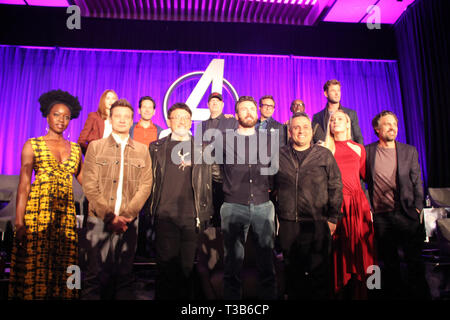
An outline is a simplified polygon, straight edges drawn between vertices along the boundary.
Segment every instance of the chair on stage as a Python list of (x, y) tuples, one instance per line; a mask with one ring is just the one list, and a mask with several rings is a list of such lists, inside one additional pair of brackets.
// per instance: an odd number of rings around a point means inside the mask
[[(4, 234), (7, 230), (8, 224), (14, 225), (15, 214), (16, 208), (16, 203), (17, 191), (19, 180), (19, 175), (0, 175), (0, 203), (4, 204), (0, 209), (0, 230), (2, 237), (2, 242), (4, 239)], [(84, 202), (85, 197), (83, 192), (81, 186), (75, 178), (73, 180), (73, 189), (74, 199), (77, 211), (77, 215), (82, 216), (86, 212)]]
[(445, 255), (450, 257), (450, 218), (447, 217), (450, 211), (450, 188), (429, 188), (428, 191), (431, 199), (431, 203), (434, 208), (438, 208), (445, 211), (436, 221), (436, 233), (437, 239), (441, 253)]
[[(16, 204), (17, 190), (19, 182), (19, 175), (0, 175), (0, 225), (1, 245), (1, 249), (10, 252), (11, 250), (14, 223), (15, 223)], [(73, 185), (73, 189), (74, 199), (77, 211), (78, 222), (81, 226), (82, 217), (86, 210), (85, 209), (84, 201), (85, 197), (79, 183), (74, 178)]]
[(429, 188), (428, 191), (432, 206), (441, 210), (441, 215), (435, 222), (435, 232), (439, 254), (437, 262), (435, 264), (435, 271), (440, 271), (443, 276), (443, 280), (441, 283), (440, 294), (441, 298), (450, 298), (450, 220), (449, 216), (450, 208), (450, 188)]
[(5, 239), (5, 235), (7, 231), (8, 227), (12, 227), (14, 224), (16, 207), (16, 203), (17, 189), (19, 181), (19, 175), (0, 175), (0, 201), (3, 205), (0, 209), (0, 228), (1, 238), (2, 244)]
[(10, 254), (12, 246), (12, 242), (13, 228), (15, 219), (16, 203), (17, 188), (19, 180), (19, 175), (0, 175), (0, 297), (6, 297), (7, 293), (7, 278), (5, 278), (5, 271), (7, 267), (7, 263), (10, 259)]
[(431, 198), (431, 201), (434, 207), (446, 207), (450, 208), (450, 188), (428, 188), (428, 192)]

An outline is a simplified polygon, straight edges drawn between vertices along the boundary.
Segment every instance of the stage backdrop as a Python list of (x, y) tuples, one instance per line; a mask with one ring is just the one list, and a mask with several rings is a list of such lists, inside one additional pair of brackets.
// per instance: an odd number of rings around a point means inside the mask
[[(168, 88), (179, 77), (192, 71), (204, 71), (213, 58), (225, 59), (224, 76), (234, 87), (240, 95), (252, 95), (257, 101), (262, 95), (272, 94), (276, 102), (274, 118), (282, 122), (288, 120), (290, 102), (296, 97), (306, 102), (306, 112), (311, 116), (325, 107), (326, 100), (323, 94), (323, 84), (330, 79), (338, 79), (342, 85), (342, 105), (357, 110), (365, 144), (376, 140), (371, 124), (373, 116), (384, 109), (392, 110), (399, 118), (399, 141), (406, 142), (397, 61), (391, 61), (257, 55), (166, 51), (148, 51), (110, 50), (0, 46), (0, 147), (0, 174), (20, 174), (20, 156), (23, 145), (27, 139), (46, 134), (47, 123), (40, 113), (38, 99), (41, 94), (52, 89), (63, 89), (78, 97), (83, 108), (79, 118), (71, 121), (66, 134), (71, 141), (76, 141), (89, 113), (97, 110), (100, 95), (106, 89), (114, 89), (120, 97), (128, 99), (135, 108), (135, 121), (139, 118), (137, 111), (139, 98), (144, 95), (153, 96), (157, 104), (154, 121), (167, 128), (162, 109), (163, 98)], [(193, 79), (176, 89), (168, 103), (185, 102), (198, 80)], [(225, 113), (234, 114), (234, 103), (230, 94), (224, 89)], [(200, 105), (206, 107), (208, 90)]]

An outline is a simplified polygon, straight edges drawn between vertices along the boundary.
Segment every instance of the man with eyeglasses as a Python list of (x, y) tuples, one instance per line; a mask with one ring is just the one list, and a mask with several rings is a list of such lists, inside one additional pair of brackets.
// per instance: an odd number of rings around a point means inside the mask
[(275, 104), (274, 98), (270, 95), (266, 95), (261, 97), (259, 101), (260, 117), (257, 124), (256, 124), (255, 128), (261, 130), (266, 130), (271, 134), (277, 130), (279, 135), (279, 146), (281, 147), (287, 144), (287, 136), (286, 127), (281, 123), (272, 118), (274, 112)]
[[(318, 123), (315, 123), (313, 127), (313, 142), (315, 143), (319, 142), (319, 143), (324, 141), (325, 134), (321, 127)], [(305, 103), (300, 99), (297, 99), (293, 100), (290, 107), (290, 110), (294, 116), (295, 113), (305, 113)], [(290, 139), (290, 134), (288, 129), (288, 136)], [(285, 124), (288, 125), (289, 123), (289, 119)]]
[(172, 133), (168, 136), (152, 143), (149, 148), (151, 158), (154, 164), (152, 189), (153, 193), (150, 199), (150, 212), (155, 221), (155, 237), (157, 272), (155, 298), (159, 300), (178, 299), (193, 299), (193, 284), (192, 273), (197, 247), (199, 232), (204, 229), (205, 222), (209, 220), (213, 212), (212, 193), (212, 166), (205, 164), (201, 160), (203, 146), (194, 144), (194, 140), (190, 134), (192, 110), (184, 103), (175, 103), (168, 111), (168, 124)]
[(291, 110), (292, 114), (299, 113), (304, 113), (305, 111), (305, 105), (303, 101), (299, 99), (294, 99), (296, 100), (293, 100), (290, 107), (290, 112)]

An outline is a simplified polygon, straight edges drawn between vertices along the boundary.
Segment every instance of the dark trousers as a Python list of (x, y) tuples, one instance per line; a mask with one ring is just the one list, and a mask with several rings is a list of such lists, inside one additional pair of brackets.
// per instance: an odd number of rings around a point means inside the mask
[(199, 234), (195, 231), (195, 222), (193, 218), (184, 220), (180, 219), (164, 218), (157, 218), (155, 226), (156, 238), (156, 258), (158, 274), (157, 273), (156, 284), (155, 298), (159, 300), (186, 299), (193, 299), (193, 268), (197, 247)]
[(149, 258), (155, 256), (154, 249), (154, 241), (153, 218), (149, 215), (150, 207), (150, 199), (148, 199), (142, 209), (139, 213), (138, 234), (138, 238), (136, 254), (137, 256)]
[(136, 250), (138, 218), (129, 223), (127, 232), (118, 235), (106, 230), (103, 220), (89, 216), (86, 224), (80, 235), (80, 250), (86, 262), (86, 267), (83, 273), (81, 297), (84, 300), (114, 299), (121, 300), (131, 300), (135, 299), (134, 288), (133, 264)]
[(223, 186), (223, 184), (218, 182), (213, 181), (212, 183), (213, 199), (213, 204), (214, 210), (213, 217), (211, 221), (213, 227), (217, 227), (220, 228), (221, 224), (221, 218), (220, 213), (221, 207), (224, 201)]
[[(374, 226), (376, 245), (379, 260), (382, 264), (381, 269), (381, 288), (384, 293), (386, 298), (390, 299), (407, 298), (417, 299), (430, 298), (429, 291), (427, 282), (425, 278), (425, 270), (423, 261), (421, 257), (425, 234), (423, 224), (420, 223), (418, 218), (414, 220), (402, 212), (396, 211), (374, 214)], [(403, 283), (402, 278), (401, 266), (402, 262), (406, 265), (406, 283)], [(403, 259), (400, 259), (399, 250), (403, 251)]]
[(330, 299), (330, 259), (331, 237), (329, 228), (326, 221), (316, 221), (300, 222), (280, 220), (279, 238), (283, 253), (286, 273), (286, 292), (289, 299)]
[(242, 298), (242, 287), (241, 272), (244, 260), (245, 248), (249, 228), (252, 227), (254, 238), (257, 265), (259, 277), (260, 287), (259, 295), (261, 299), (276, 299), (276, 281), (274, 263), (273, 259), (274, 255), (274, 207), (271, 201), (257, 205), (244, 205), (224, 202), (221, 209), (221, 222), (224, 239), (224, 299), (238, 300)]

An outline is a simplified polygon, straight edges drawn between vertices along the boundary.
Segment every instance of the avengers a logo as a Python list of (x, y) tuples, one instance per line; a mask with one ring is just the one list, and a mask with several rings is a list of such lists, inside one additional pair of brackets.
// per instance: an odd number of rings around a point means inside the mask
[(199, 104), (206, 92), (210, 84), (212, 84), (212, 88), (211, 92), (215, 92), (222, 93), (223, 86), (225, 86), (231, 94), (234, 100), (237, 101), (239, 97), (237, 92), (230, 82), (223, 77), (224, 71), (224, 59), (213, 59), (205, 71), (195, 71), (184, 75), (175, 80), (166, 92), (163, 103), (163, 110), (166, 123), (168, 116), (167, 111), (169, 107), (168, 103), (171, 95), (178, 87), (194, 78), (200, 78), (194, 89), (192, 91), (185, 103), (188, 105), (192, 112), (192, 121), (200, 121), (207, 120), (210, 116), (210, 111), (206, 108), (198, 108)]

